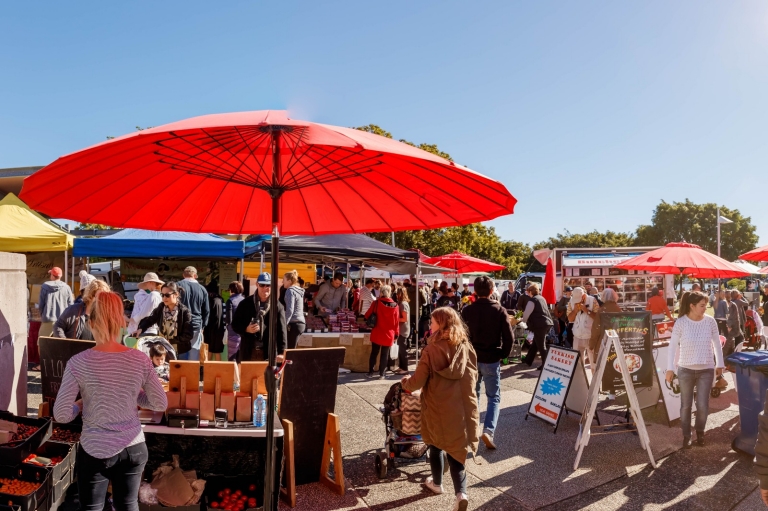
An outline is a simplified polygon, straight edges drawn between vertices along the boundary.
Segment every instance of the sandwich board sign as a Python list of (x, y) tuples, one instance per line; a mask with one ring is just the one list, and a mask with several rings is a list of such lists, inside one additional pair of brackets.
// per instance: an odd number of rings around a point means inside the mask
[[(555, 426), (554, 431), (556, 433), (559, 422), (565, 408), (567, 397), (573, 381), (573, 377), (579, 366), (579, 352), (561, 347), (551, 346), (541, 372), (526, 415), (525, 420), (530, 415)], [(583, 366), (579, 369), (583, 371)]]
[[(597, 356), (595, 373), (589, 388), (586, 404), (581, 419), (575, 449), (577, 453), (574, 463), (574, 470), (577, 469), (584, 449), (589, 443), (591, 436), (619, 433), (633, 433), (637, 432), (641, 447), (647, 452), (651, 464), (653, 468), (657, 466), (650, 446), (650, 442), (637, 398), (630, 371), (627, 366), (625, 355), (618, 335), (615, 330), (606, 330)], [(615, 352), (630, 406), (629, 410), (636, 428), (617, 431), (591, 433), (592, 419), (595, 414), (601, 382), (606, 368), (608, 356), (612, 346)], [(612, 427), (613, 425), (597, 426), (597, 428)]]

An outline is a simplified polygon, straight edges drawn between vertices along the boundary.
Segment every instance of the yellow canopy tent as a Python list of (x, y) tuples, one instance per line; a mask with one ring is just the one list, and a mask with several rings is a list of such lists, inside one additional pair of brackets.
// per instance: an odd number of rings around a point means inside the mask
[(63, 252), (72, 248), (74, 238), (69, 234), (38, 213), (32, 210), (13, 193), (8, 193), (0, 202), (0, 251), (11, 252)]

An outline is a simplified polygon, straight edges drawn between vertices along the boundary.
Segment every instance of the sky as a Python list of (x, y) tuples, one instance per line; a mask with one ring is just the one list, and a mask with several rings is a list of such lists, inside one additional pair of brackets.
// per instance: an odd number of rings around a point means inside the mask
[(287, 109), (294, 118), (344, 126), (378, 124), (398, 138), (438, 145), (458, 162), (505, 184), (519, 201), (514, 214), (490, 222), (504, 239), (535, 243), (561, 232), (632, 231), (649, 221), (659, 201), (715, 202), (751, 216), (763, 244), (768, 242), (768, 222), (761, 217), (768, 146), (765, 142), (768, 107), (768, 3), (760, 1), (532, 2), (513, 1), (261, 2), (223, 2), (5, 2), (0, 5), (0, 167), (44, 165), (63, 155), (116, 135), (203, 114), (246, 110)]

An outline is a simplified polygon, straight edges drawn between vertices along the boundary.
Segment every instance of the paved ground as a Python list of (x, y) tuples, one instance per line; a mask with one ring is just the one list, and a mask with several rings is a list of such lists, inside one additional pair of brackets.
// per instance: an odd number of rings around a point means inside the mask
[[(658, 468), (652, 470), (635, 434), (621, 434), (593, 437), (585, 451), (578, 470), (573, 472), (574, 446), (578, 428), (578, 415), (563, 417), (557, 434), (548, 426), (537, 420), (523, 418), (539, 373), (519, 366), (505, 366), (502, 371), (502, 404), (496, 439), (498, 450), (489, 452), (481, 445), (476, 463), (469, 460), (467, 466), (471, 510), (530, 510), (565, 511), (582, 509), (597, 510), (754, 510), (765, 509), (756, 490), (758, 481), (751, 469), (751, 458), (731, 450), (730, 443), (739, 431), (738, 407), (733, 386), (719, 397), (711, 398), (706, 447), (680, 451), (682, 437), (679, 427), (667, 427), (665, 414), (660, 407), (646, 408), (643, 412)], [(342, 443), (348, 490), (345, 498), (338, 497), (321, 485), (305, 485), (298, 488), (298, 509), (304, 511), (354, 510), (451, 510), (453, 499), (450, 478), (445, 481), (446, 495), (434, 496), (420, 485), (430, 473), (425, 460), (398, 463), (385, 479), (379, 480), (374, 471), (374, 455), (383, 445), (385, 434), (378, 407), (395, 377), (384, 382), (367, 380), (357, 373), (340, 376), (336, 410), (342, 421)], [(620, 401), (602, 400), (599, 407), (602, 423), (621, 422)], [(30, 373), (30, 412), (35, 412), (39, 398), (39, 373)], [(486, 407), (483, 397), (481, 411)]]

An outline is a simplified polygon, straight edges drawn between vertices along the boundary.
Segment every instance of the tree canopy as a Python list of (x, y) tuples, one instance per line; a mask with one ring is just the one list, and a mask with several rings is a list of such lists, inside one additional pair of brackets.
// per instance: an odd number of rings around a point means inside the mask
[[(683, 202), (668, 203), (663, 200), (654, 210), (650, 225), (640, 225), (637, 230), (635, 244), (639, 246), (651, 246), (683, 241), (696, 244), (709, 252), (717, 254), (717, 213), (718, 205), (714, 203), (696, 204), (687, 199)], [(734, 223), (721, 224), (721, 256), (728, 261), (735, 260), (741, 254), (755, 248), (758, 238), (750, 217), (745, 217), (736, 209), (719, 206), (720, 214)]]
[(566, 229), (564, 233), (560, 233), (541, 242), (534, 244), (534, 250), (545, 248), (579, 248), (602, 247), (625, 247), (635, 245), (635, 234), (609, 231), (602, 233), (595, 230), (585, 234), (572, 234)]

